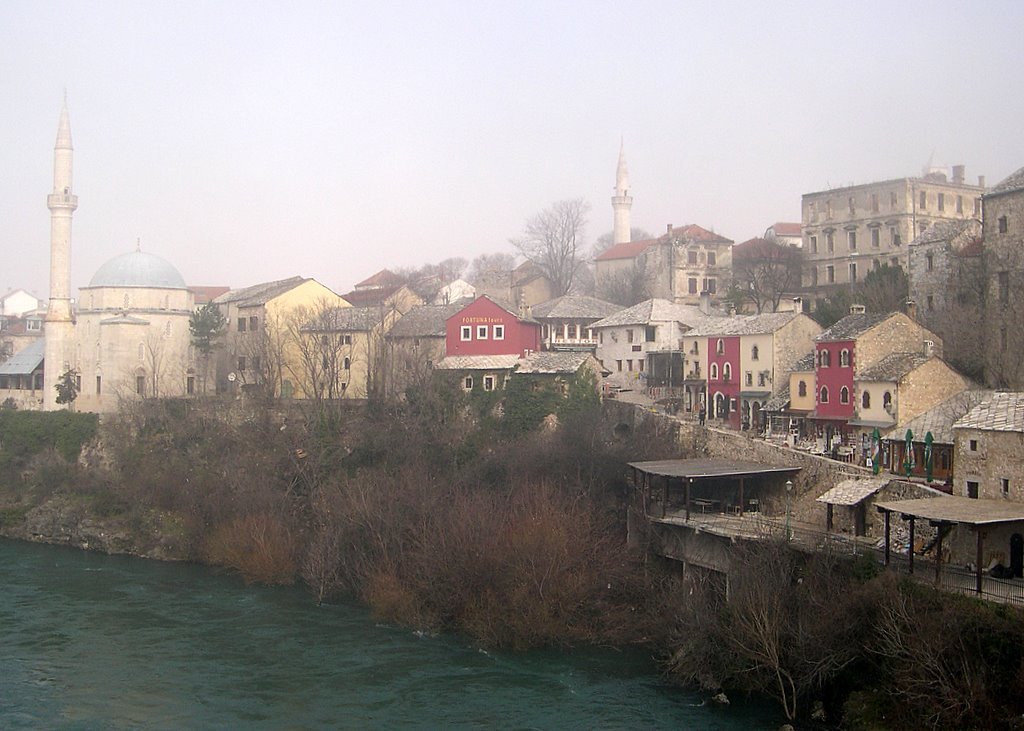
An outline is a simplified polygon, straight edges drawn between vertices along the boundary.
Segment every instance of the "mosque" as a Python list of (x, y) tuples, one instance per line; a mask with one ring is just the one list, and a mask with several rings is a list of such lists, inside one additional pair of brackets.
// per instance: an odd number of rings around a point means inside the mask
[(195, 305), (194, 296), (175, 267), (163, 259), (139, 249), (117, 256), (103, 264), (80, 293), (76, 308), (70, 296), (70, 277), (72, 216), (79, 203), (72, 184), (73, 151), (69, 117), (66, 100), (61, 111), (54, 153), (54, 187), (46, 202), (51, 212), (50, 293), (41, 341), (30, 346), (4, 364), (0, 373), (0, 402), (11, 397), (19, 408), (54, 410), (66, 407), (57, 404), (57, 382), (70, 371), (80, 388), (73, 407), (76, 411), (115, 412), (124, 400), (145, 397), (175, 397), (193, 393), (197, 382), (188, 321)]

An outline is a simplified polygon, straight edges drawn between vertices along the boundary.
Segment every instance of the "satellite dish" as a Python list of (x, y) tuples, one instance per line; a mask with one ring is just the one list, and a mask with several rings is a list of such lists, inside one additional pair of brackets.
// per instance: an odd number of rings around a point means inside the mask
[(228, 381), (232, 383), (236, 381), (237, 377), (236, 373), (232, 372), (230, 373), (229, 373), (227, 377)]

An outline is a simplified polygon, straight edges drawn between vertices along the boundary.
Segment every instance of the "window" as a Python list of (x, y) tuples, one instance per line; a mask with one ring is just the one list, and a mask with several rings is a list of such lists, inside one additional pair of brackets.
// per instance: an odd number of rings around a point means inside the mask
[(883, 395), (883, 408), (888, 412), (890, 412), (892, 408), (892, 397), (891, 392), (887, 391)]
[(870, 229), (871, 241), (871, 245), (874, 249), (880, 247), (880, 230), (877, 226)]
[(855, 251), (857, 248), (857, 234), (855, 230), (847, 231), (848, 235), (848, 247), (850, 251)]
[(472, 327), (464, 324), (461, 328), (461, 333), (460, 337), (462, 341), (470, 341), (472, 338)]
[(850, 354), (848, 349), (842, 349), (840, 352), (840, 367), (850, 367)]
[(145, 391), (145, 375), (136, 375), (136, 393), (139, 395), (144, 395)]
[(716, 343), (716, 354), (720, 355), (724, 354), (724, 342), (720, 337)]
[(889, 228), (890, 236), (890, 242), (892, 246), (897, 247), (901, 245), (901, 236), (897, 228), (894, 226)]
[(710, 380), (718, 380), (718, 363), (710, 363)]
[(927, 195), (925, 191), (921, 191), (919, 195), (919, 208), (924, 211), (927, 207)]
[(890, 208), (893, 209), (897, 208), (898, 204), (898, 194), (894, 191), (890, 191)]
[(819, 367), (824, 368), (830, 367), (831, 356), (830, 355), (830, 351), (826, 349), (819, 350)]
[(578, 326), (574, 323), (566, 325), (566, 337), (569, 339), (576, 339)]
[(827, 386), (822, 386), (820, 390), (820, 396), (819, 401), (824, 404), (829, 402), (829, 394)]
[(698, 291), (698, 287), (697, 278), (691, 276), (688, 280), (688, 293), (692, 295), (696, 295)]
[(656, 326), (645, 326), (645, 342), (656, 342)]
[(848, 404), (850, 400), (850, 395), (849, 390), (846, 386), (842, 386), (840, 393), (840, 402), (844, 404)]
[(833, 211), (832, 210), (832, 202), (830, 199), (826, 201), (826, 218), (831, 220)]
[(239, 356), (237, 359), (237, 370), (241, 372), (246, 370), (246, 365), (247, 365), (245, 356)]
[(632, 373), (633, 369), (633, 360), (631, 359), (627, 359), (627, 371)]
[(980, 217), (981, 211), (981, 198), (975, 198), (974, 201), (974, 214), (975, 218)]
[(1001, 478), (1001, 492), (1003, 497), (1009, 497), (1009, 478)]
[(26, 329), (29, 331), (37, 331), (41, 330), (41, 321), (34, 319), (30, 319), (26, 321)]
[(811, 282), (812, 286), (818, 286), (818, 272), (817, 267), (811, 268)]
[(929, 312), (934, 310), (934, 296), (930, 294), (926, 296), (926, 308)]
[(834, 252), (834, 232), (828, 231), (826, 234), (826, 248), (828, 252)]
[(926, 255), (926, 271), (934, 271), (934, 255), (930, 253)]
[(831, 284), (835, 282), (835, 271), (834, 266), (828, 265), (826, 268), (826, 281)]
[(494, 325), (492, 329), (492, 336), (494, 340), (504, 340), (504, 325)]
[(816, 235), (810, 235), (809, 238), (809, 243), (810, 249), (812, 253), (818, 253), (818, 241)]
[(488, 375), (484, 376), (483, 383), (483, 387), (484, 391), (490, 391), (494, 390), (494, 386), (495, 382), (494, 376)]
[(247, 328), (247, 319), (244, 317), (239, 317), (237, 321), (237, 328), (238, 332), (246, 332)]
[(851, 283), (857, 281), (857, 263), (849, 263), (849, 279)]
[(186, 379), (186, 391), (187, 395), (194, 395), (195, 389), (195, 377), (190, 375)]
[(478, 340), (483, 340), (488, 338), (488, 326), (484, 325), (477, 325), (476, 336)]
[(1009, 299), (1009, 272), (1005, 270), (998, 272), (998, 297), (1000, 303), (1008, 303)]
[(745, 371), (745, 386), (753, 386), (753, 375), (751, 371)]
[(697, 251), (687, 251), (687, 264), (692, 266), (697, 264)]
[(751, 359), (755, 361), (759, 359), (759, 348), (757, 345), (753, 345), (751, 351)]
[(627, 339), (627, 343), (631, 343), (630, 344), (634, 342), (634, 332), (631, 328), (626, 330)]
[(622, 372), (622, 361), (623, 360), (620, 359), (616, 360), (617, 370), (618, 372)]
[(705, 278), (703, 284), (704, 282), (704, 290), (711, 294), (715, 294), (717, 290), (717, 284), (715, 278)]
[(998, 229), (999, 233), (1008, 233), (1008, 219), (1005, 215), (998, 218)]
[(638, 370), (642, 372), (644, 371), (644, 363), (645, 363), (644, 359), (640, 359), (636, 362), (638, 362)]
[(807, 397), (807, 385), (805, 381), (802, 380), (798, 382), (798, 395), (801, 397)]
[(96, 394), (97, 396), (101, 395), (102, 391), (102, 377), (98, 374), (96, 377)]
[(351, 369), (351, 361), (349, 357), (345, 357), (343, 361), (343, 369), (347, 371)]
[(848, 204), (849, 212), (851, 216), (856, 214), (855, 197), (852, 196), (848, 198)]
[(962, 196), (958, 195), (957, 194), (955, 202), (956, 213), (961, 214), (963, 213), (963, 200)]
[(351, 345), (352, 343), (352, 336), (349, 334), (347, 334), (342, 336), (342, 344), (345, 345)]
[(758, 386), (763, 387), (767, 385), (767, 372), (763, 371), (758, 373)]
[(724, 363), (722, 369), (722, 375), (724, 381), (729, 381), (731, 378), (731, 363)]
[(250, 331), (256, 331), (258, 328), (258, 316), (250, 316), (248, 324)]
[(871, 196), (871, 208), (872, 212), (879, 212), (879, 199), (877, 194), (873, 193)]
[(978, 441), (972, 438), (969, 442), (969, 450), (973, 452), (978, 452)]
[(258, 373), (260, 369), (260, 358), (258, 355), (252, 357), (250, 367), (251, 370)]
[(862, 405), (861, 403), (863, 409), (869, 409), (871, 401), (870, 396), (870, 392), (865, 390), (862, 394)]
[(707, 266), (716, 266), (716, 252), (707, 252)]
[(944, 193), (937, 193), (937, 207), (940, 212), (944, 210)]
[(979, 491), (979, 483), (975, 481), (967, 481), (966, 484), (967, 497), (973, 499), (977, 499)]
[(463, 388), (468, 391), (473, 389), (474, 383), (472, 376), (465, 376), (463, 384)]
[(878, 258), (874, 258), (872, 265), (872, 268), (876, 270), (880, 268), (881, 264), (880, 260)]

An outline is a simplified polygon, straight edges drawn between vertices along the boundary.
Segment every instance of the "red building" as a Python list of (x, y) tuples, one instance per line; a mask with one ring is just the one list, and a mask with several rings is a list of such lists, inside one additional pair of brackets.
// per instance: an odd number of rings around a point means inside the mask
[(541, 350), (541, 327), (535, 320), (521, 317), (516, 313), (483, 295), (446, 320), (446, 356), (513, 355), (525, 357), (528, 352), (535, 352)]
[(740, 426), (740, 413), (738, 406), (741, 385), (740, 354), (740, 336), (709, 337), (707, 343), (708, 363), (708, 418), (727, 420), (731, 427), (738, 430)]
[(854, 375), (855, 352), (856, 340), (852, 339), (822, 341), (816, 344), (816, 401), (815, 416), (819, 419), (845, 422), (853, 418), (855, 410)]

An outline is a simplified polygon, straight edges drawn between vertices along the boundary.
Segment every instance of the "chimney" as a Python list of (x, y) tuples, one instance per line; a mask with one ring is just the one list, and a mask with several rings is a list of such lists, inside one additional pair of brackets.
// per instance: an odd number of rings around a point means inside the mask
[(792, 298), (793, 307), (793, 311), (797, 313), (804, 313), (804, 307), (803, 298), (799, 296)]
[(851, 304), (849, 310), (849, 314), (865, 314), (866, 310), (865, 306), (861, 304)]
[(962, 185), (965, 180), (965, 166), (961, 164), (952, 166), (952, 183)]
[(978, 178), (978, 187), (985, 188), (985, 176), (983, 175), (979, 175)]
[(923, 353), (925, 357), (931, 357), (934, 353), (934, 341), (927, 339), (923, 341)]
[(912, 320), (917, 321), (917, 307), (916, 302), (912, 299), (908, 299), (905, 304), (906, 313)]
[(699, 309), (701, 313), (709, 317), (711, 313), (711, 299), (709, 291), (704, 290), (700, 292), (699, 299)]

